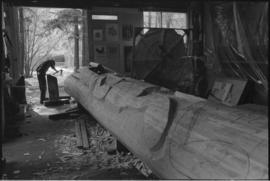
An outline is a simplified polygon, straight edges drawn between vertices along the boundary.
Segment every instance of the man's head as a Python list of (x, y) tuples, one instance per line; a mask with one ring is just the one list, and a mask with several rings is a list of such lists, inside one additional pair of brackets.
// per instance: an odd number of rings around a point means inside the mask
[(55, 61), (52, 59), (50, 59), (46, 60), (51, 62), (54, 67), (55, 65)]

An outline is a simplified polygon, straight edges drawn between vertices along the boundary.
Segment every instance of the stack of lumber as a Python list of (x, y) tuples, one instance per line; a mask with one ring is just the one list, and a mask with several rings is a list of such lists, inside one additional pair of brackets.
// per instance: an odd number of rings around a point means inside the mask
[(99, 75), (86, 68), (82, 68), (78, 72), (71, 75), (66, 79), (64, 84), (66, 92), (72, 96), (102, 124), (107, 129), (131, 151), (147, 164), (158, 177), (165, 179), (268, 179), (268, 123), (267, 112), (265, 113), (243, 108), (231, 107), (179, 92), (174, 93), (165, 93), (160, 91), (160, 87), (141, 81), (123, 77), (118, 77), (110, 73), (103, 74)]

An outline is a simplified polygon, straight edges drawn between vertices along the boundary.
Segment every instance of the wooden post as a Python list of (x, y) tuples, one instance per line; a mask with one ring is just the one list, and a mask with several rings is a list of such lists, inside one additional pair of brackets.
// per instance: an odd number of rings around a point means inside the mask
[(20, 65), (19, 70), (20, 68), (20, 74), (24, 74), (24, 64), (25, 58), (24, 60), (25, 54), (24, 56), (25, 52), (25, 48), (24, 31), (24, 20), (23, 9), (21, 6), (19, 9), (19, 25), (20, 37), (19, 35), (20, 39), (20, 49), (19, 47), (20, 53), (20, 58), (19, 56)]
[[(3, 37), (1, 36), (0, 44), (0, 48), (1, 54), (0, 52), (1, 59), (1, 63), (0, 61), (1, 67), (0, 66), (1, 70), (1, 97), (0, 95), (1, 103), (1, 144), (2, 142), (4, 137), (5, 125), (5, 116), (4, 97), (4, 65), (5, 54), (4, 47)], [(4, 27), (4, 23), (3, 10), (3, 2), (1, 2), (1, 19), (2, 27)], [(2, 158), (2, 148), (1, 150), (1, 160)]]
[[(187, 52), (187, 56), (192, 56), (193, 54), (193, 31), (189, 31), (189, 33), (187, 39), (187, 47), (188, 45)], [(193, 17), (193, 13), (191, 7), (189, 7), (187, 15), (188, 27), (188, 28), (192, 29), (193, 27), (193, 23), (192, 19)]]
[(89, 61), (94, 62), (95, 62), (94, 57), (94, 50), (93, 35), (93, 25), (92, 16), (92, 12), (93, 11), (89, 10), (87, 12), (88, 29), (88, 53), (89, 51), (88, 55)]
[(74, 71), (77, 71), (79, 68), (79, 37), (78, 22), (78, 17), (76, 16), (74, 16)]
[(85, 10), (82, 10), (82, 22), (81, 20), (82, 24), (81, 22), (82, 28), (81, 27), (82, 31), (82, 60), (81, 65), (83, 66), (84, 65), (85, 57), (85, 51), (86, 53), (85, 44), (85, 20), (84, 13), (85, 15)]
[(18, 26), (19, 22), (18, 17), (18, 11), (17, 7), (10, 6), (6, 6), (5, 9), (7, 17), (6, 18), (6, 23), (5, 21), (7, 36), (9, 37), (10, 41), (10, 43), (7, 43), (7, 48), (8, 54), (10, 61), (11, 76), (13, 80), (14, 85), (15, 84), (20, 76), (20, 67), (21, 61), (19, 57), (20, 54), (19, 49), (19, 37), (18, 39), (19, 33)]
[(83, 30), (82, 33), (82, 66), (87, 66), (89, 62), (89, 52), (88, 35), (88, 21), (87, 10), (83, 10), (83, 14), (82, 19), (83, 17), (82, 30)]

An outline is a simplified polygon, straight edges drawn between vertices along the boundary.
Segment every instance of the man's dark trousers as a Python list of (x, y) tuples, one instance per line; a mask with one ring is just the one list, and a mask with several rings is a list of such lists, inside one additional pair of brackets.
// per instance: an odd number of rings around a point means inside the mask
[(40, 103), (42, 104), (45, 99), (46, 95), (46, 90), (47, 88), (46, 83), (46, 79), (45, 75), (47, 75), (42, 73), (37, 72), (37, 76), (39, 84), (40, 92), (41, 90), (40, 99)]

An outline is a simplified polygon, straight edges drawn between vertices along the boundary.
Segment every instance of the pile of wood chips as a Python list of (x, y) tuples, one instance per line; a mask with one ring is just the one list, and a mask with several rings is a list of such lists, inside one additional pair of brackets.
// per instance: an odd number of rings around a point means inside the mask
[[(143, 163), (140, 159), (136, 158), (131, 152), (125, 153), (119, 153), (116, 146), (117, 139), (113, 136), (97, 122), (90, 121), (86, 120), (86, 128), (88, 136), (89, 144), (89, 149), (81, 149), (77, 147), (77, 140), (75, 132), (69, 135), (64, 135), (58, 138), (55, 142), (55, 146), (64, 156), (58, 157), (63, 163), (67, 163), (72, 166), (79, 170), (80, 168), (85, 167), (89, 167), (89, 169), (125, 169), (137, 168), (137, 170), (145, 176), (149, 178), (154, 177), (151, 170), (149, 169), (147, 165)], [(84, 114), (77, 119), (84, 119), (88, 118)]]
[[(109, 167), (118, 168), (127, 168), (136, 167), (144, 176), (148, 177), (153, 174), (152, 173), (148, 166), (139, 159), (134, 156), (131, 152), (126, 153), (128, 154), (118, 152), (116, 144), (117, 140), (114, 136), (110, 134), (111, 133), (104, 128), (99, 124), (97, 122), (94, 127), (87, 124), (87, 129), (90, 136), (89, 138), (90, 148), (91, 150), (91, 148), (100, 153), (105, 153), (107, 152), (104, 162), (108, 162), (105, 160), (111, 157), (111, 161), (109, 165)], [(114, 149), (116, 150), (116, 154), (112, 155), (112, 156), (107, 153), (113, 150)]]

